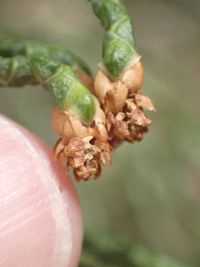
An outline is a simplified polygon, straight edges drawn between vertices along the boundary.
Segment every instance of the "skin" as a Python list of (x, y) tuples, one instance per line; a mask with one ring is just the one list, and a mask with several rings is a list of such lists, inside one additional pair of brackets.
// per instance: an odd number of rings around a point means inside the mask
[(74, 188), (69, 178), (65, 176), (65, 171), (54, 160), (50, 151), (38, 138), (5, 117), (0, 116), (0, 125), (1, 129), (0, 134), (0, 209), (0, 267), (42, 267), (46, 266), (51, 267), (77, 267), (81, 251), (82, 237), (82, 223), (80, 207), (78, 198)]

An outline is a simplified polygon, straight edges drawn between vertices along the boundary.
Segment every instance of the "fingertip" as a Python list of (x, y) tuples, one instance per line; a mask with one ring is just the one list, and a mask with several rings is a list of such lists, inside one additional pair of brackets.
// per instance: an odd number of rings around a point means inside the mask
[(0, 134), (0, 209), (0, 266), (5, 267), (21, 267), (25, 266), (36, 267), (77, 267), (80, 255), (82, 240), (82, 225), (80, 205), (76, 192), (69, 178), (66, 178), (64, 171), (53, 159), (52, 154), (42, 142), (36, 137), (1, 115), (0, 120), (0, 125), (1, 129)]

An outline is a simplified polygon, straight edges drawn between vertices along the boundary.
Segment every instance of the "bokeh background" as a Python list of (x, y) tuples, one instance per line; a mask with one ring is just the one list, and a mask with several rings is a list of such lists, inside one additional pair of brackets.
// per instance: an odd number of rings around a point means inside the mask
[[(133, 17), (139, 51), (143, 56), (146, 72), (144, 89), (146, 94), (152, 97), (157, 109), (157, 113), (151, 115), (154, 122), (150, 132), (142, 143), (134, 145), (123, 145), (114, 155), (112, 167), (105, 170), (99, 181), (77, 184), (83, 209), (86, 229), (92, 232), (111, 233), (116, 236), (126, 236), (135, 243), (175, 257), (194, 266), (200, 266), (200, 117), (200, 0), (125, 0), (129, 13)], [(7, 34), (15, 34), (27, 38), (45, 40), (54, 43), (62, 43), (84, 58), (92, 67), (94, 74), (101, 57), (102, 30), (97, 20), (92, 13), (88, 3), (84, 0), (0, 0), (0, 35)], [(38, 134), (51, 145), (55, 142), (56, 138), (52, 133), (50, 117), (53, 101), (41, 88), (25, 88), (16, 90), (5, 88), (0, 90), (0, 111)]]

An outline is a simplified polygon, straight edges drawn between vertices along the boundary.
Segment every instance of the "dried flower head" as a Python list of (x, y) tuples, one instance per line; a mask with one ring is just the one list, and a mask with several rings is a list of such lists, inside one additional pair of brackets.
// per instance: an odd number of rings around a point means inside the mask
[(113, 81), (101, 70), (99, 70), (96, 76), (94, 87), (94, 94), (99, 98), (101, 102), (102, 108), (105, 112), (106, 116), (106, 124), (110, 142), (113, 144), (118, 144), (125, 140), (129, 142), (133, 142), (142, 140), (149, 127), (152, 121), (145, 115), (144, 110), (154, 111), (155, 109), (150, 99), (142, 94), (140, 91), (143, 84), (144, 76), (143, 68), (142, 63), (139, 61), (135, 62), (133, 66), (131, 65), (126, 69), (118, 80)]
[(59, 135), (61, 136), (57, 143), (55, 147), (55, 154), (57, 159), (58, 159), (69, 167), (73, 169), (75, 176), (78, 180), (86, 180), (97, 177), (101, 174), (102, 166), (109, 164), (111, 161), (111, 155), (112, 149), (111, 145), (107, 141), (107, 132), (104, 125), (105, 125), (104, 117), (102, 111), (97, 107), (96, 115), (92, 125), (88, 127), (82, 124), (80, 120), (68, 112), (64, 112), (58, 109), (54, 109), (54, 128)]

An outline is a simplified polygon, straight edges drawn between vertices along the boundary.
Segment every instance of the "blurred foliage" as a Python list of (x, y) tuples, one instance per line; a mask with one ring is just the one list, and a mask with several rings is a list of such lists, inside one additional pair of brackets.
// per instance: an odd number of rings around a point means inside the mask
[[(98, 181), (78, 185), (84, 214), (86, 228), (93, 233), (104, 231), (116, 236), (123, 235), (129, 237), (129, 242), (138, 243), (157, 252), (181, 259), (196, 266), (200, 266), (200, 147), (199, 143), (200, 125), (199, 121), (200, 107), (199, 103), (200, 95), (199, 85), (200, 81), (200, 37), (199, 33), (200, 17), (199, 13), (200, 7), (200, 0), (125, 0), (130, 14), (133, 18), (139, 50), (143, 56), (146, 72), (144, 91), (153, 98), (158, 111), (152, 117), (154, 123), (149, 134), (141, 144), (122, 146), (114, 155), (112, 167), (107, 169)], [(100, 57), (102, 34), (102, 29), (95, 18), (85, 0), (0, 0), (0, 22), (3, 33), (14, 33), (21, 36), (44, 40), (54, 43), (61, 43), (79, 53), (93, 68), (94, 74)], [(51, 145), (56, 140), (51, 130), (50, 113), (53, 103), (48, 94), (39, 88), (25, 88), (19, 91), (6, 88), (0, 92), (0, 111), (6, 114), (38, 134)]]
[(167, 256), (161, 256), (140, 246), (133, 246), (128, 242), (124, 240), (123, 241), (116, 238), (113, 239), (111, 236), (100, 236), (92, 237), (89, 235), (86, 239), (84, 245), (83, 253), (79, 267), (84, 267), (130, 267), (186, 267), (186, 265), (183, 265), (173, 260)]

